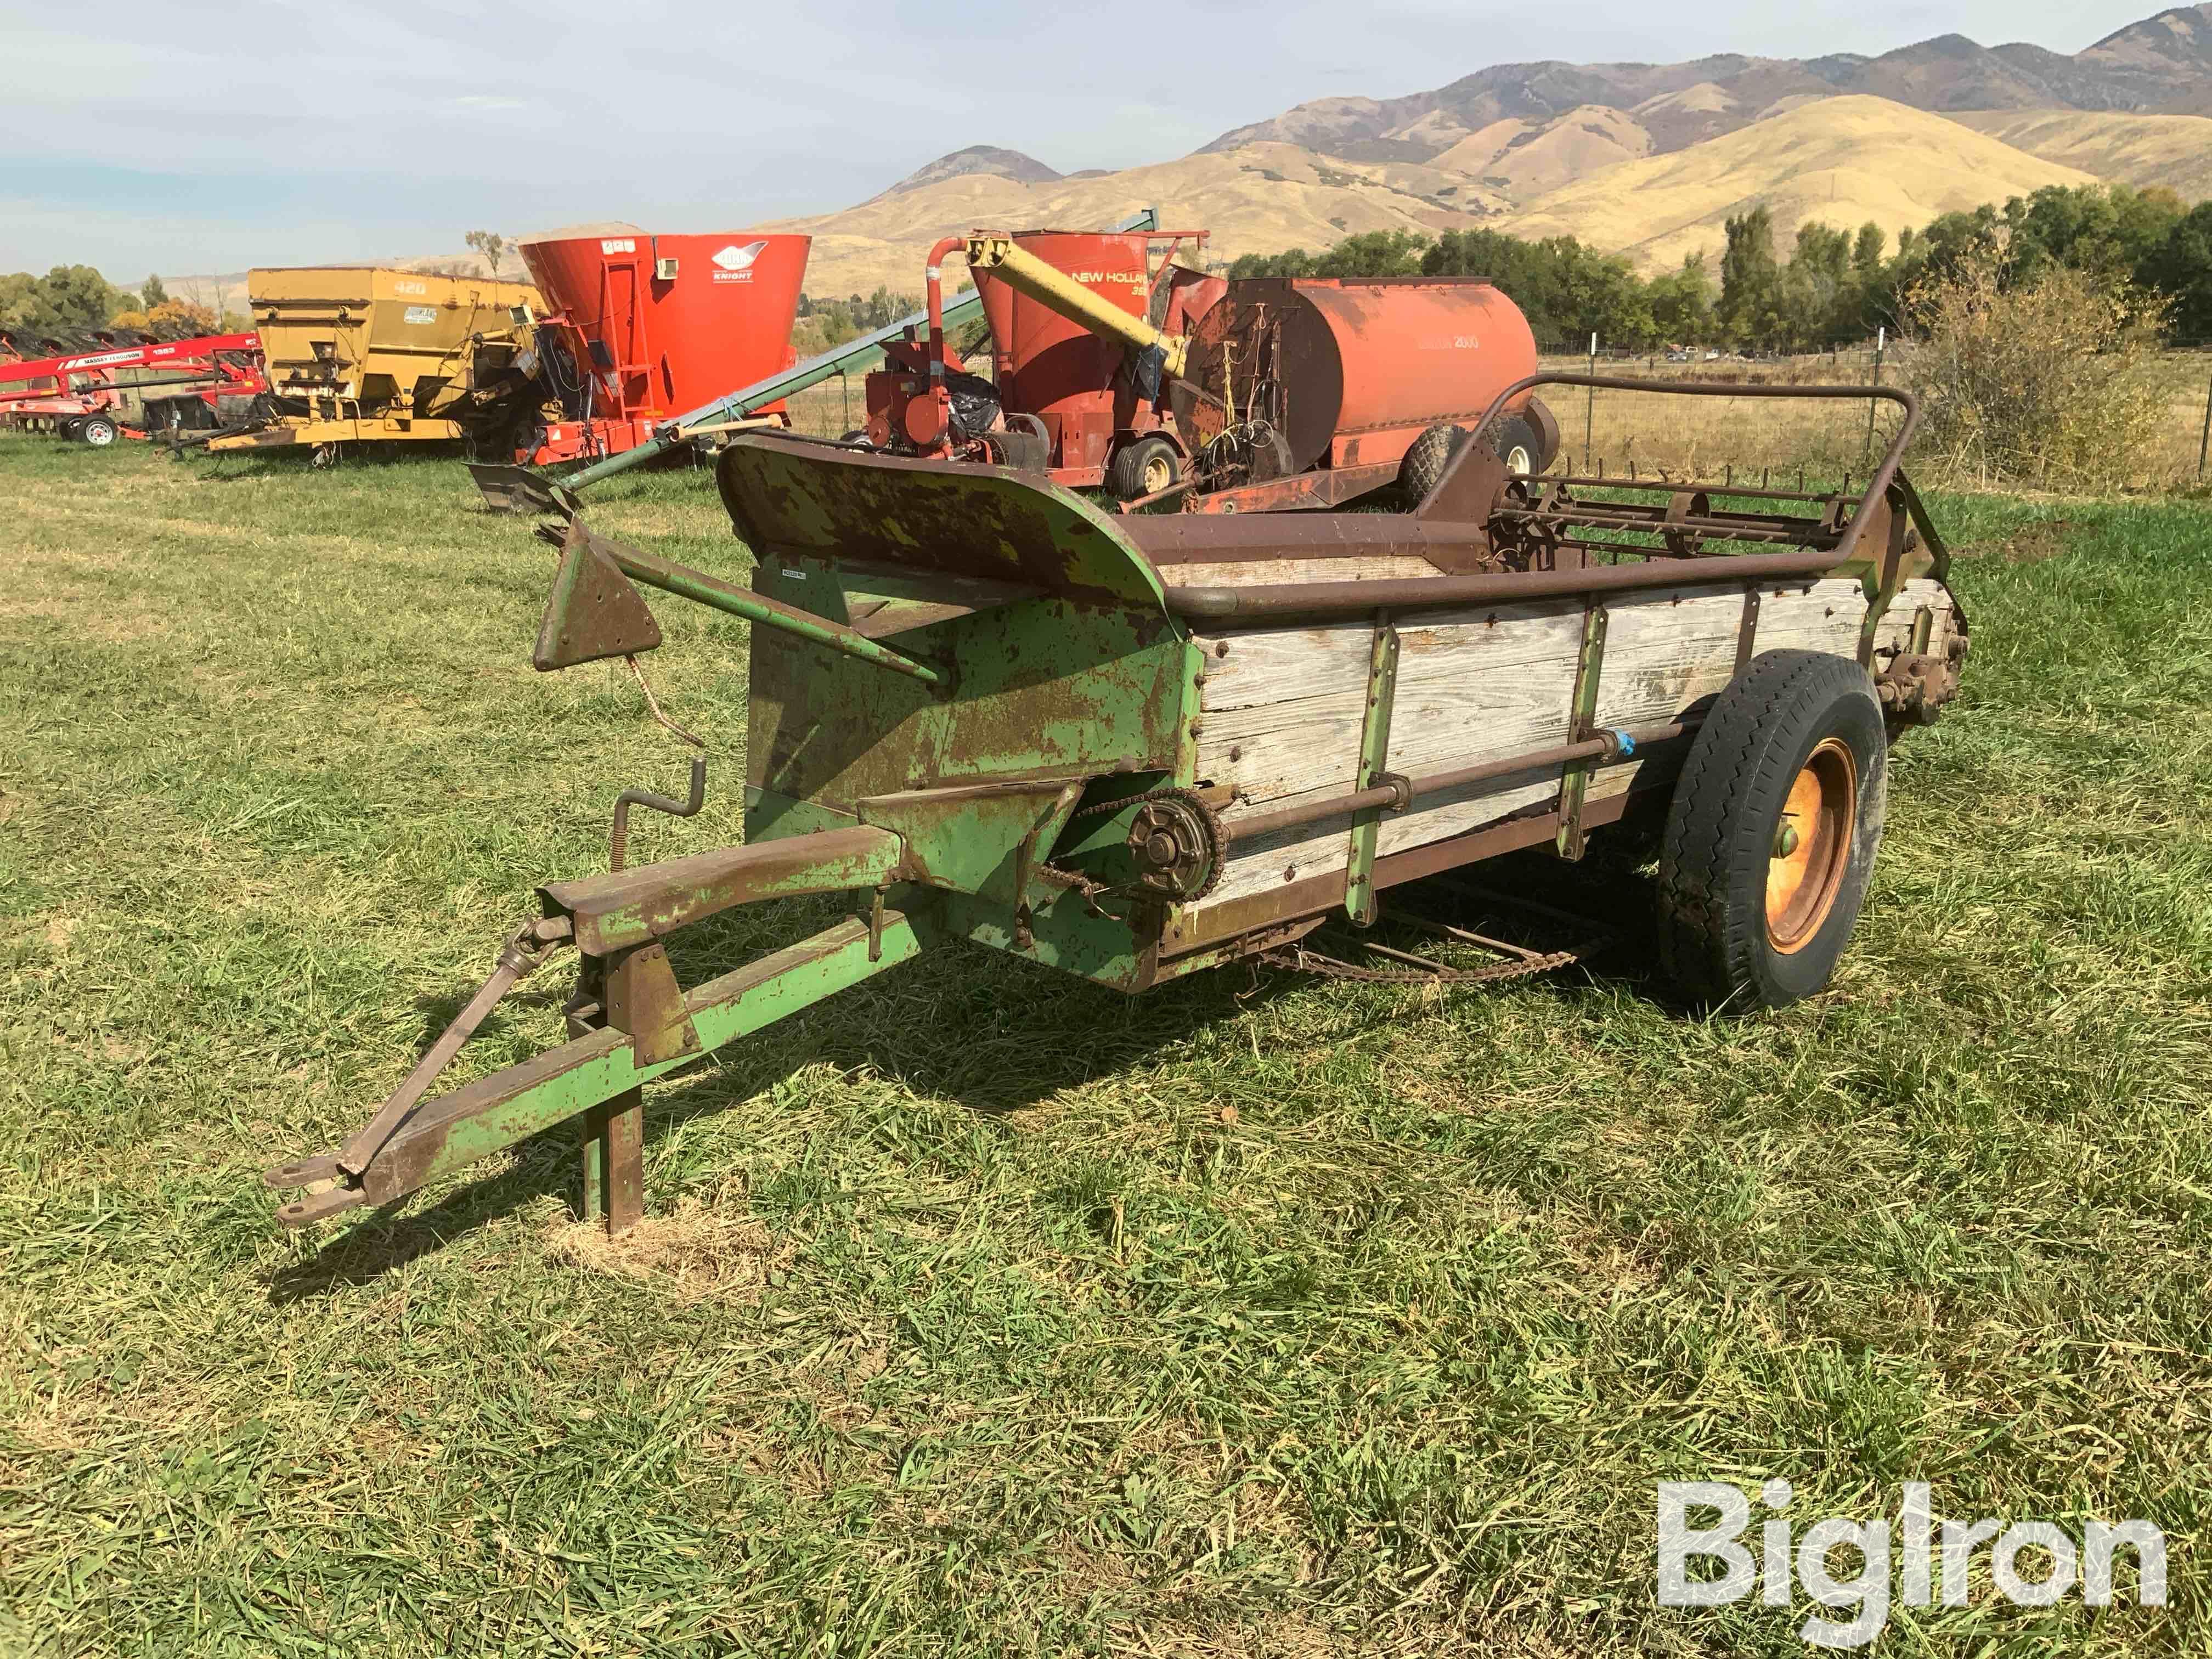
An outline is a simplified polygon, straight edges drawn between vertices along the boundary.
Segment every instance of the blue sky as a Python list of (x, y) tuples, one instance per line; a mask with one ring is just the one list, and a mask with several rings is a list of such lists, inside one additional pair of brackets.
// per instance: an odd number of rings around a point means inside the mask
[(1024, 150), (1061, 171), (1164, 161), (1308, 98), (1420, 91), (1495, 63), (1532, 59), (1673, 61), (1723, 51), (1782, 56), (1880, 51), (1948, 31), (1993, 44), (2021, 39), (2069, 53), (2157, 8), (2154, 0), (1869, 1), (1847, 9), (1728, 0), (1687, 9), (1591, 0), (1575, 7), (1450, 3), (1450, 0), (1201, 0), (1127, 9), (993, 0), (854, 0), (842, 7), (736, 0), (716, 5), (555, 0), (465, 7), (397, 0), (106, 0), (94, 9), (0, 0), (0, 271), (91, 262), (112, 279), (461, 251), (469, 228), (520, 232), (611, 217), (681, 231), (834, 209), (864, 198), (939, 154), (978, 142)]

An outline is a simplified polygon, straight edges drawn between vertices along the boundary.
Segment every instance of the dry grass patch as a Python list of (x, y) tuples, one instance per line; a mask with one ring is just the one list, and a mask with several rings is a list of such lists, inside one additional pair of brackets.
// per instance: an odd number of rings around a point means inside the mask
[(549, 1231), (545, 1260), (557, 1266), (650, 1284), (656, 1293), (682, 1303), (757, 1301), (771, 1277), (786, 1269), (792, 1256), (760, 1224), (729, 1206), (743, 1200), (726, 1192), (710, 1200), (687, 1194), (668, 1215), (649, 1215), (620, 1237), (611, 1237), (601, 1224), (560, 1222)]

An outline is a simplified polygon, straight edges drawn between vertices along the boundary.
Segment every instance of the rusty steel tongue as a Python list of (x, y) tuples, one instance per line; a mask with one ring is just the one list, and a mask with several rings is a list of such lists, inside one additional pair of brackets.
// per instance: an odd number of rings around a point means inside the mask
[(550, 920), (524, 925), (504, 944), (493, 974), (374, 1115), (337, 1151), (276, 1166), (264, 1172), (264, 1185), (280, 1191), (328, 1181), (345, 1183), (281, 1207), (279, 1218), (289, 1224), (301, 1224), (366, 1200), (358, 1183), (371, 1161), (416, 1107), (490, 1012), (520, 981), (536, 969), (567, 938), (568, 929), (562, 921)]

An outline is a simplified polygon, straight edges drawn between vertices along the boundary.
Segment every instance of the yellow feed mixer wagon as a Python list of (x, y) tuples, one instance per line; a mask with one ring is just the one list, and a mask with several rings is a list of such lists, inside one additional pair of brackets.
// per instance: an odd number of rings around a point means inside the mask
[(523, 283), (362, 266), (327, 266), (254, 270), (248, 276), (249, 303), (263, 345), (270, 387), (267, 404), (255, 424), (217, 436), (206, 445), (210, 453), (303, 446), (319, 467), (336, 461), (343, 444), (359, 441), (494, 441), (511, 430), (521, 410), (534, 405), (532, 319), (542, 307), (535, 288)]

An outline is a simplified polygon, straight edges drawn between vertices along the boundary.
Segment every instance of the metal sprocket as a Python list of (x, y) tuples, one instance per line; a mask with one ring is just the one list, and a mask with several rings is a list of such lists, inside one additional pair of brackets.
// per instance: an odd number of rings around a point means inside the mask
[(1210, 895), (1220, 884), (1226, 861), (1227, 837), (1218, 815), (1193, 791), (1172, 787), (1147, 794), (1139, 802), (1131, 833), (1132, 850), (1146, 837), (1173, 842), (1174, 858), (1155, 863), (1139, 880), (1145, 890), (1183, 903), (1194, 902)]

